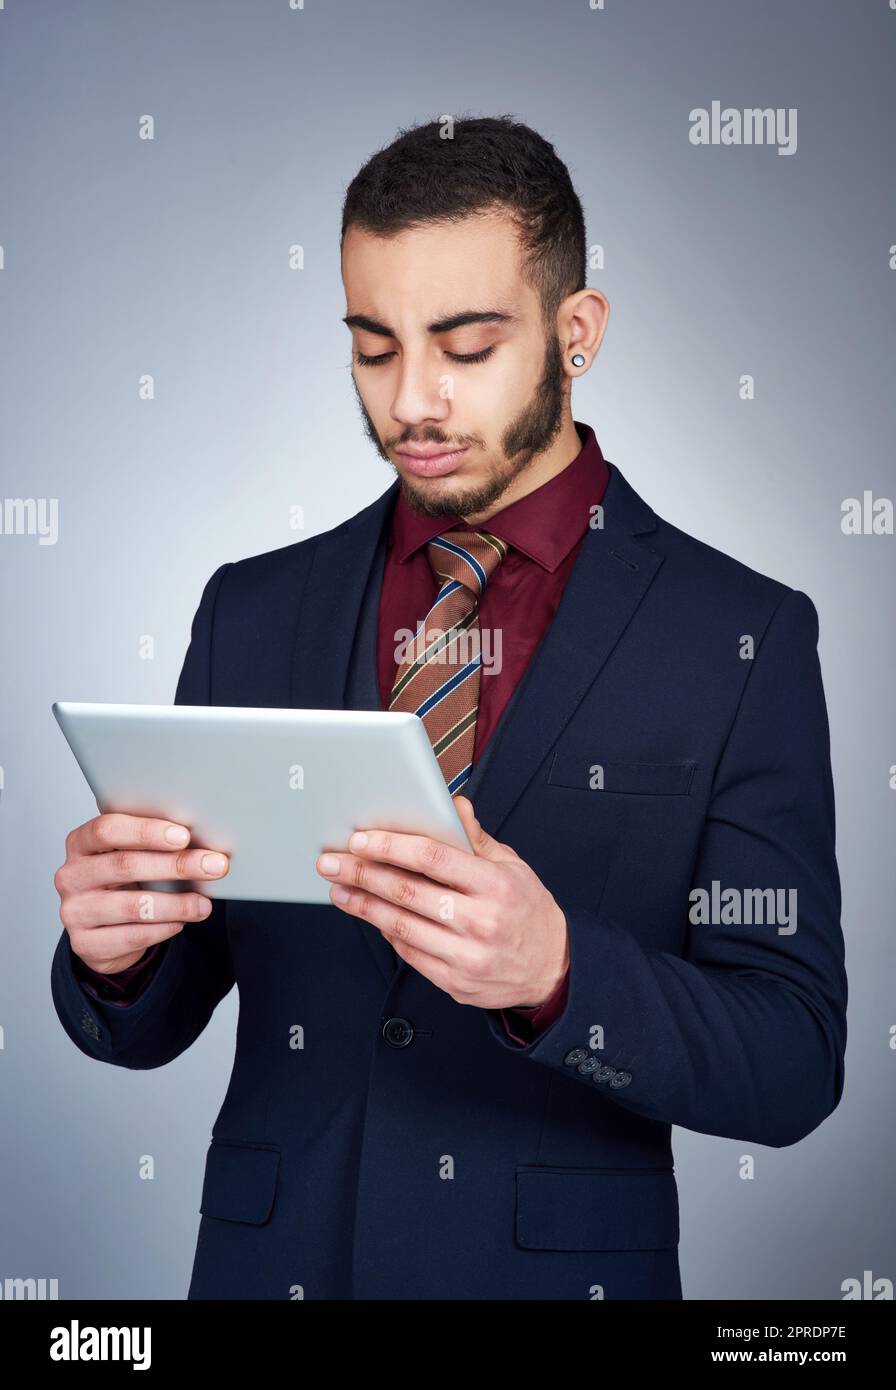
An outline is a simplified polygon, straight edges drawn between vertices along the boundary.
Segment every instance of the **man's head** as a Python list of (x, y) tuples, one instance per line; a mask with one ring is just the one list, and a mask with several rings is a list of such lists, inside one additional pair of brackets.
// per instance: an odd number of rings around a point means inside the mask
[[(398, 472), (407, 501), (425, 514), (477, 517), (512, 499), (515, 482), (565, 430), (573, 433), (569, 399), (571, 379), (583, 369), (572, 365), (572, 353), (581, 352), (589, 365), (603, 334), (607, 307), (602, 295), (585, 289), (586, 251), (583, 212), (567, 171), (549, 143), (529, 128), (506, 117), (457, 120), (450, 131), (435, 121), (404, 132), (363, 167), (348, 187), (343, 208), (342, 268), (353, 347), (353, 381), (367, 432), (378, 451)], [(438, 450), (455, 456), (426, 461), (413, 457)]]

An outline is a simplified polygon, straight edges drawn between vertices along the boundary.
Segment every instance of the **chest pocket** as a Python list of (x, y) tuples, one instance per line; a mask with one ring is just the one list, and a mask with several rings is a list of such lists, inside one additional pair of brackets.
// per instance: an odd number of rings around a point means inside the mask
[(557, 750), (549, 769), (547, 781), (549, 785), (604, 793), (613, 796), (688, 796), (696, 767), (695, 761), (671, 763), (602, 762), (596, 754), (562, 748)]

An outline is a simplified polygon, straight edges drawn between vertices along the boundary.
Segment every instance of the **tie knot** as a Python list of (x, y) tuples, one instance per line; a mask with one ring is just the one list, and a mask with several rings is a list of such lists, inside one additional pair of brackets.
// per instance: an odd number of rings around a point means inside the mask
[(449, 530), (427, 544), (427, 553), (430, 564), (437, 577), (444, 582), (457, 581), (480, 597), (491, 575), (506, 556), (510, 547), (498, 537), (487, 531)]

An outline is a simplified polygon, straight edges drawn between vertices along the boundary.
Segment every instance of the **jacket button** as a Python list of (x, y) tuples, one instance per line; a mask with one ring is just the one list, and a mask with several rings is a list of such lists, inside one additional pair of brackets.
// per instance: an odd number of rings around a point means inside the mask
[(581, 1048), (575, 1048), (568, 1052), (564, 1058), (564, 1063), (569, 1066), (576, 1066), (590, 1056), (588, 1052)]
[(579, 1073), (584, 1075), (588, 1075), (594, 1072), (602, 1065), (599, 1058), (593, 1055), (585, 1058), (576, 1068)]
[(617, 1071), (615, 1075), (610, 1079), (610, 1086), (614, 1088), (621, 1088), (628, 1085), (632, 1081), (632, 1076), (628, 1071)]
[(596, 1083), (604, 1083), (614, 1077), (615, 1069), (608, 1065), (601, 1065), (592, 1073), (592, 1080)]
[(394, 1048), (403, 1048), (410, 1044), (414, 1036), (414, 1029), (407, 1019), (400, 1017), (391, 1017), (382, 1025), (382, 1037), (388, 1045)]

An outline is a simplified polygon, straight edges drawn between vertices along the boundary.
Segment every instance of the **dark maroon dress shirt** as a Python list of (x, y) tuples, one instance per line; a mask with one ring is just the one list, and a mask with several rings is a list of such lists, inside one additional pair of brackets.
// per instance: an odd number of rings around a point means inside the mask
[[(473, 757), (474, 767), (500, 722), (503, 711), (553, 619), (597, 505), (601, 503), (610, 473), (591, 427), (575, 421), (582, 446), (576, 457), (563, 471), (537, 489), (491, 516), (484, 526), (511, 546), (508, 555), (492, 574), (480, 604), (480, 630), (501, 634), (501, 649), (483, 646), (484, 662), (494, 660), (494, 670), (483, 664)], [(401, 634), (418, 629), (434, 601), (440, 585), (427, 559), (426, 544), (445, 530), (477, 530), (459, 517), (428, 518), (414, 512), (399, 492), (388, 537), (378, 620), (377, 674), (382, 707), (387, 710), (396, 671), (396, 650)], [(92, 971), (73, 954), (74, 972), (91, 992), (110, 1003), (130, 1005), (149, 984), (165, 943), (157, 943), (133, 966), (113, 975)], [(568, 974), (541, 1005), (501, 1010), (505, 1028), (512, 1039), (525, 1044), (544, 1031), (566, 1008)]]

